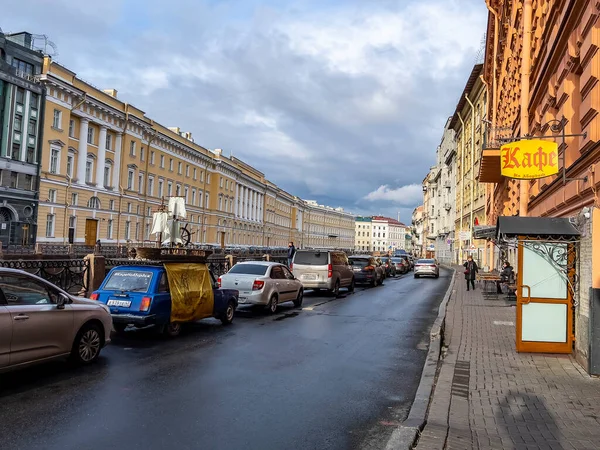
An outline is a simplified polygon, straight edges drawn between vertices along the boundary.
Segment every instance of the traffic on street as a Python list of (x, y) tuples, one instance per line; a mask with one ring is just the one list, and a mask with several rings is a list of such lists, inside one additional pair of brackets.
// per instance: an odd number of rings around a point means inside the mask
[[(237, 449), (305, 449), (383, 448), (392, 431), (406, 418), (419, 382), (429, 342), (429, 331), (450, 282), (451, 272), (441, 267), (438, 278), (415, 279), (410, 272), (389, 277), (372, 287), (344, 281), (327, 286), (332, 292), (302, 288), (301, 284), (272, 308), (271, 300), (281, 294), (271, 285), (266, 295), (238, 304), (233, 323), (225, 328), (221, 323), (228, 317), (210, 312), (207, 319), (187, 324), (174, 340), (149, 328), (120, 327), (93, 364), (75, 364), (58, 361), (0, 374), (0, 424), (1, 448), (22, 449), (118, 448)], [(295, 279), (284, 265), (260, 263), (239, 271), (253, 279), (274, 270)], [(303, 255), (303, 263), (332, 255)]]

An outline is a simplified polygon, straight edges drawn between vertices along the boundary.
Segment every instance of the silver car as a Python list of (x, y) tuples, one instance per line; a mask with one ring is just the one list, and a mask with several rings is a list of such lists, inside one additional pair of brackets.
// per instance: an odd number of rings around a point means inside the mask
[(347, 256), (345, 252), (328, 250), (298, 250), (294, 255), (291, 268), (293, 273), (301, 282), (305, 289), (315, 289), (313, 290), (325, 289), (337, 297), (339, 296), (340, 288), (347, 288), (349, 292), (353, 292), (355, 287), (355, 282), (354, 273)]
[(303, 300), (303, 286), (293, 275), (285, 265), (274, 262), (251, 261), (249, 262), (241, 262), (233, 266), (228, 273), (219, 277), (218, 282), (220, 288), (229, 289), (234, 289), (239, 291), (238, 305), (265, 305), (271, 313), (275, 313), (279, 304), (292, 301), (296, 307), (301, 307)]
[(96, 360), (102, 348), (110, 342), (110, 334), (112, 330), (112, 320), (108, 307), (98, 302), (73, 296), (41, 278), (20, 270), (0, 268), (0, 372), (21, 368), (34, 364), (71, 356), (76, 362), (87, 364)]
[(439, 266), (438, 262), (434, 259), (420, 259), (415, 262), (414, 271), (414, 278), (418, 278), (422, 276), (432, 276), (435, 278), (439, 278)]

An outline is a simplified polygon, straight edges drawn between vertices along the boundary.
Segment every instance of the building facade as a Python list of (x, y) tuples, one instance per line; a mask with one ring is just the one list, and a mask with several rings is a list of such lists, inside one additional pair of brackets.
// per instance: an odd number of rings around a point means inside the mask
[(394, 252), (395, 250), (406, 249), (406, 243), (405, 239), (407, 228), (405, 225), (395, 219), (382, 216), (372, 216), (372, 245), (373, 251), (383, 253)]
[(424, 214), (424, 205), (420, 205), (413, 210), (412, 217), (412, 224), (411, 233), (412, 239), (411, 250), (414, 255), (420, 257), (424, 255), (424, 235), (426, 227), (425, 219)]
[(5, 34), (0, 33), (0, 242), (2, 246), (13, 245), (30, 245), (35, 243), (37, 228), (39, 179), (38, 174), (41, 155), (44, 99), (44, 90), (39, 78), (42, 69), (43, 59), (42, 53), (34, 49), (31, 35), (27, 33)]
[(455, 245), (456, 257), (455, 262), (462, 263), (470, 254), (483, 268), (487, 263), (486, 240), (473, 239), (473, 227), (487, 223), (486, 208), (486, 185), (479, 182), (478, 176), (481, 159), (481, 149), (484, 141), (486, 126), (485, 120), (487, 112), (487, 90), (481, 76), (483, 72), (483, 64), (475, 64), (449, 124), (449, 128), (455, 131), (456, 147), (456, 170), (455, 225)]
[[(590, 338), (600, 332), (593, 324), (594, 308), (598, 308), (592, 298), (600, 292), (600, 212), (597, 196), (600, 180), (600, 116), (597, 111), (600, 100), (600, 51), (600, 5), (595, 2), (572, 0), (560, 2), (543, 2), (545, 7), (534, 7), (531, 0), (522, 2), (489, 0), (489, 9), (484, 76), (490, 92), (489, 114), (491, 122), (490, 138), (482, 150), (482, 166), (478, 176), (489, 185), (487, 211), (490, 224), (495, 224), (498, 216), (569, 217), (577, 224), (581, 234), (578, 264), (579, 277), (575, 301), (575, 355), (585, 368), (589, 368), (590, 349), (594, 345)], [(556, 136), (564, 130), (568, 136), (563, 143), (559, 138), (559, 174), (540, 179), (519, 181), (505, 178), (501, 175), (500, 147), (504, 139), (517, 139), (522, 136)], [(490, 262), (497, 263), (499, 258), (490, 251)]]
[(355, 250), (363, 252), (370, 253), (373, 251), (372, 246), (371, 234), (372, 232), (372, 217), (363, 217), (359, 216), (355, 218)]
[(115, 89), (100, 90), (83, 81), (68, 69), (46, 57), (40, 78), (46, 90), (46, 117), (53, 119), (45, 122), (41, 163), (38, 241), (50, 243), (84, 243), (92, 246), (98, 239), (103, 243), (122, 245), (127, 243), (156, 242), (157, 237), (150, 234), (153, 213), (158, 211), (171, 196), (185, 197), (187, 221), (192, 243), (228, 246), (286, 247), (289, 241), (301, 242), (302, 246), (352, 249), (354, 245), (354, 217), (349, 213), (300, 199), (284, 191), (266, 179), (264, 174), (239, 159), (225, 157), (220, 149), (210, 150), (195, 143), (191, 133), (164, 126), (147, 117), (143, 111), (119, 99)]

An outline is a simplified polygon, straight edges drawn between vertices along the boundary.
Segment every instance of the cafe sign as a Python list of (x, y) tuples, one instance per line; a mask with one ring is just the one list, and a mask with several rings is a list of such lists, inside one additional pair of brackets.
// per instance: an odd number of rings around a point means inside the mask
[(558, 146), (556, 142), (532, 139), (534, 140), (522, 140), (510, 143), (501, 147), (501, 171), (502, 175), (508, 178), (519, 179), (535, 179), (547, 177), (558, 173)]

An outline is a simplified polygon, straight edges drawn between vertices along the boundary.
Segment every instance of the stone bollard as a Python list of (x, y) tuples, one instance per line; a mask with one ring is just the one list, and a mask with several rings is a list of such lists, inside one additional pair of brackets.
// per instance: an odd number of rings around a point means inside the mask
[(106, 261), (104, 256), (92, 254), (89, 254), (83, 259), (89, 261), (89, 268), (87, 290), (83, 295), (89, 297), (93, 291), (99, 288), (104, 279), (106, 275)]
[(225, 258), (226, 258), (228, 262), (229, 268), (230, 270), (235, 264), (235, 256), (231, 255), (226, 255)]

